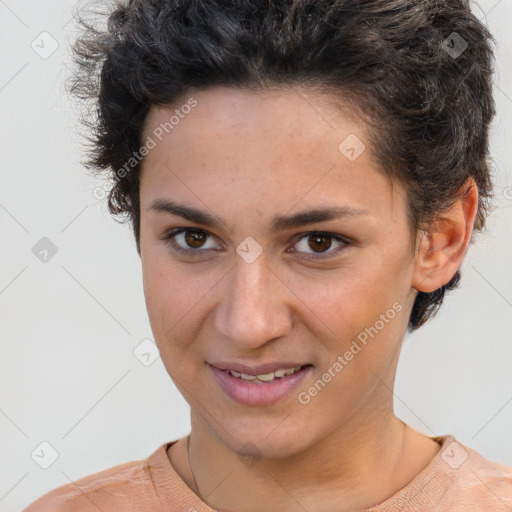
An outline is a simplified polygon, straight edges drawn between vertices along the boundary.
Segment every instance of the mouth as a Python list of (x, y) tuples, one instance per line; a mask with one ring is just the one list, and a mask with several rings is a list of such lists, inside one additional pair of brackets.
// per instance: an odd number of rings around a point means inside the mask
[(253, 406), (267, 406), (285, 398), (301, 383), (312, 370), (313, 366), (309, 364), (291, 366), (287, 365), (273, 365), (273, 370), (269, 372), (270, 366), (253, 368), (240, 365), (232, 365), (228, 368), (218, 367), (210, 364), (209, 366), (217, 382), (226, 395), (237, 403)]

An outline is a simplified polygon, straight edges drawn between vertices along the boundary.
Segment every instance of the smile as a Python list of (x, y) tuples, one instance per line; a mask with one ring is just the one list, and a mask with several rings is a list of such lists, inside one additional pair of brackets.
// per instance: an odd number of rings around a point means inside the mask
[(218, 385), (225, 395), (235, 402), (245, 405), (256, 407), (261, 407), (270, 405), (291, 396), (293, 391), (300, 386), (304, 386), (303, 382), (312, 371), (313, 367), (311, 364), (304, 365), (286, 369), (278, 369), (271, 372), (255, 374), (249, 374), (230, 369), (221, 369), (211, 365), (209, 366)]

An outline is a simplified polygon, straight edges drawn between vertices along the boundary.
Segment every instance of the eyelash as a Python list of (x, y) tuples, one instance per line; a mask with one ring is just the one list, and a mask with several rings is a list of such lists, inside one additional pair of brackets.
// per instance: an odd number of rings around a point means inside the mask
[[(304, 238), (306, 238), (312, 235), (319, 235), (329, 237), (342, 244), (338, 248), (331, 252), (326, 253), (312, 254), (304, 257), (307, 259), (316, 260), (327, 259), (338, 254), (351, 245), (351, 242), (339, 236), (332, 233), (321, 231), (311, 231), (298, 234), (294, 245)], [(175, 228), (168, 232), (162, 239), (172, 250), (189, 256), (193, 254), (196, 255), (199, 253), (206, 253), (217, 250), (215, 249), (184, 249), (175, 243), (175, 237), (184, 232), (198, 232), (210, 235), (207, 231), (197, 228)]]

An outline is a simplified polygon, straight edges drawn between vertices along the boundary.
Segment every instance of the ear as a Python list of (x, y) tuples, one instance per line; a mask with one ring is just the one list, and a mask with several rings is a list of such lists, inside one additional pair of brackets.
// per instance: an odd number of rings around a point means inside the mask
[(458, 192), (459, 199), (448, 209), (440, 213), (436, 220), (431, 223), (427, 230), (422, 232), (421, 237), (420, 247), (415, 257), (415, 265), (412, 284), (419, 292), (432, 292), (448, 283), (461, 265), (470, 242), (478, 207), (478, 188), (473, 178), (469, 178)]

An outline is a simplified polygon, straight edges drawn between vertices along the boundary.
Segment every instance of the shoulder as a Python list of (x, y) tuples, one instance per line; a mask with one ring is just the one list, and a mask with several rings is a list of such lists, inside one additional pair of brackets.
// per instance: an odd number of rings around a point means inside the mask
[(137, 503), (141, 506), (140, 510), (155, 505), (156, 510), (161, 503), (154, 489), (152, 474), (152, 461), (157, 453), (164, 449), (164, 445), (146, 459), (127, 462), (84, 477), (78, 480), (61, 486), (47, 493), (25, 508), (23, 512), (79, 512), (98, 512), (98, 510), (108, 510), (112, 512), (131, 510), (138, 510)]
[(453, 439), (442, 451), (441, 457), (452, 482), (442, 500), (461, 507), (480, 507), (479, 510), (500, 510), (500, 506), (504, 510), (510, 510), (512, 506), (512, 468), (487, 459), (478, 452), (460, 443)]
[(489, 460), (476, 451), (455, 440), (452, 435), (431, 437), (442, 447), (427, 466), (406, 486), (385, 501), (365, 510), (365, 512), (393, 512), (415, 510), (421, 511), (432, 510), (439, 512), (470, 511), (512, 511), (512, 468), (500, 464)]

